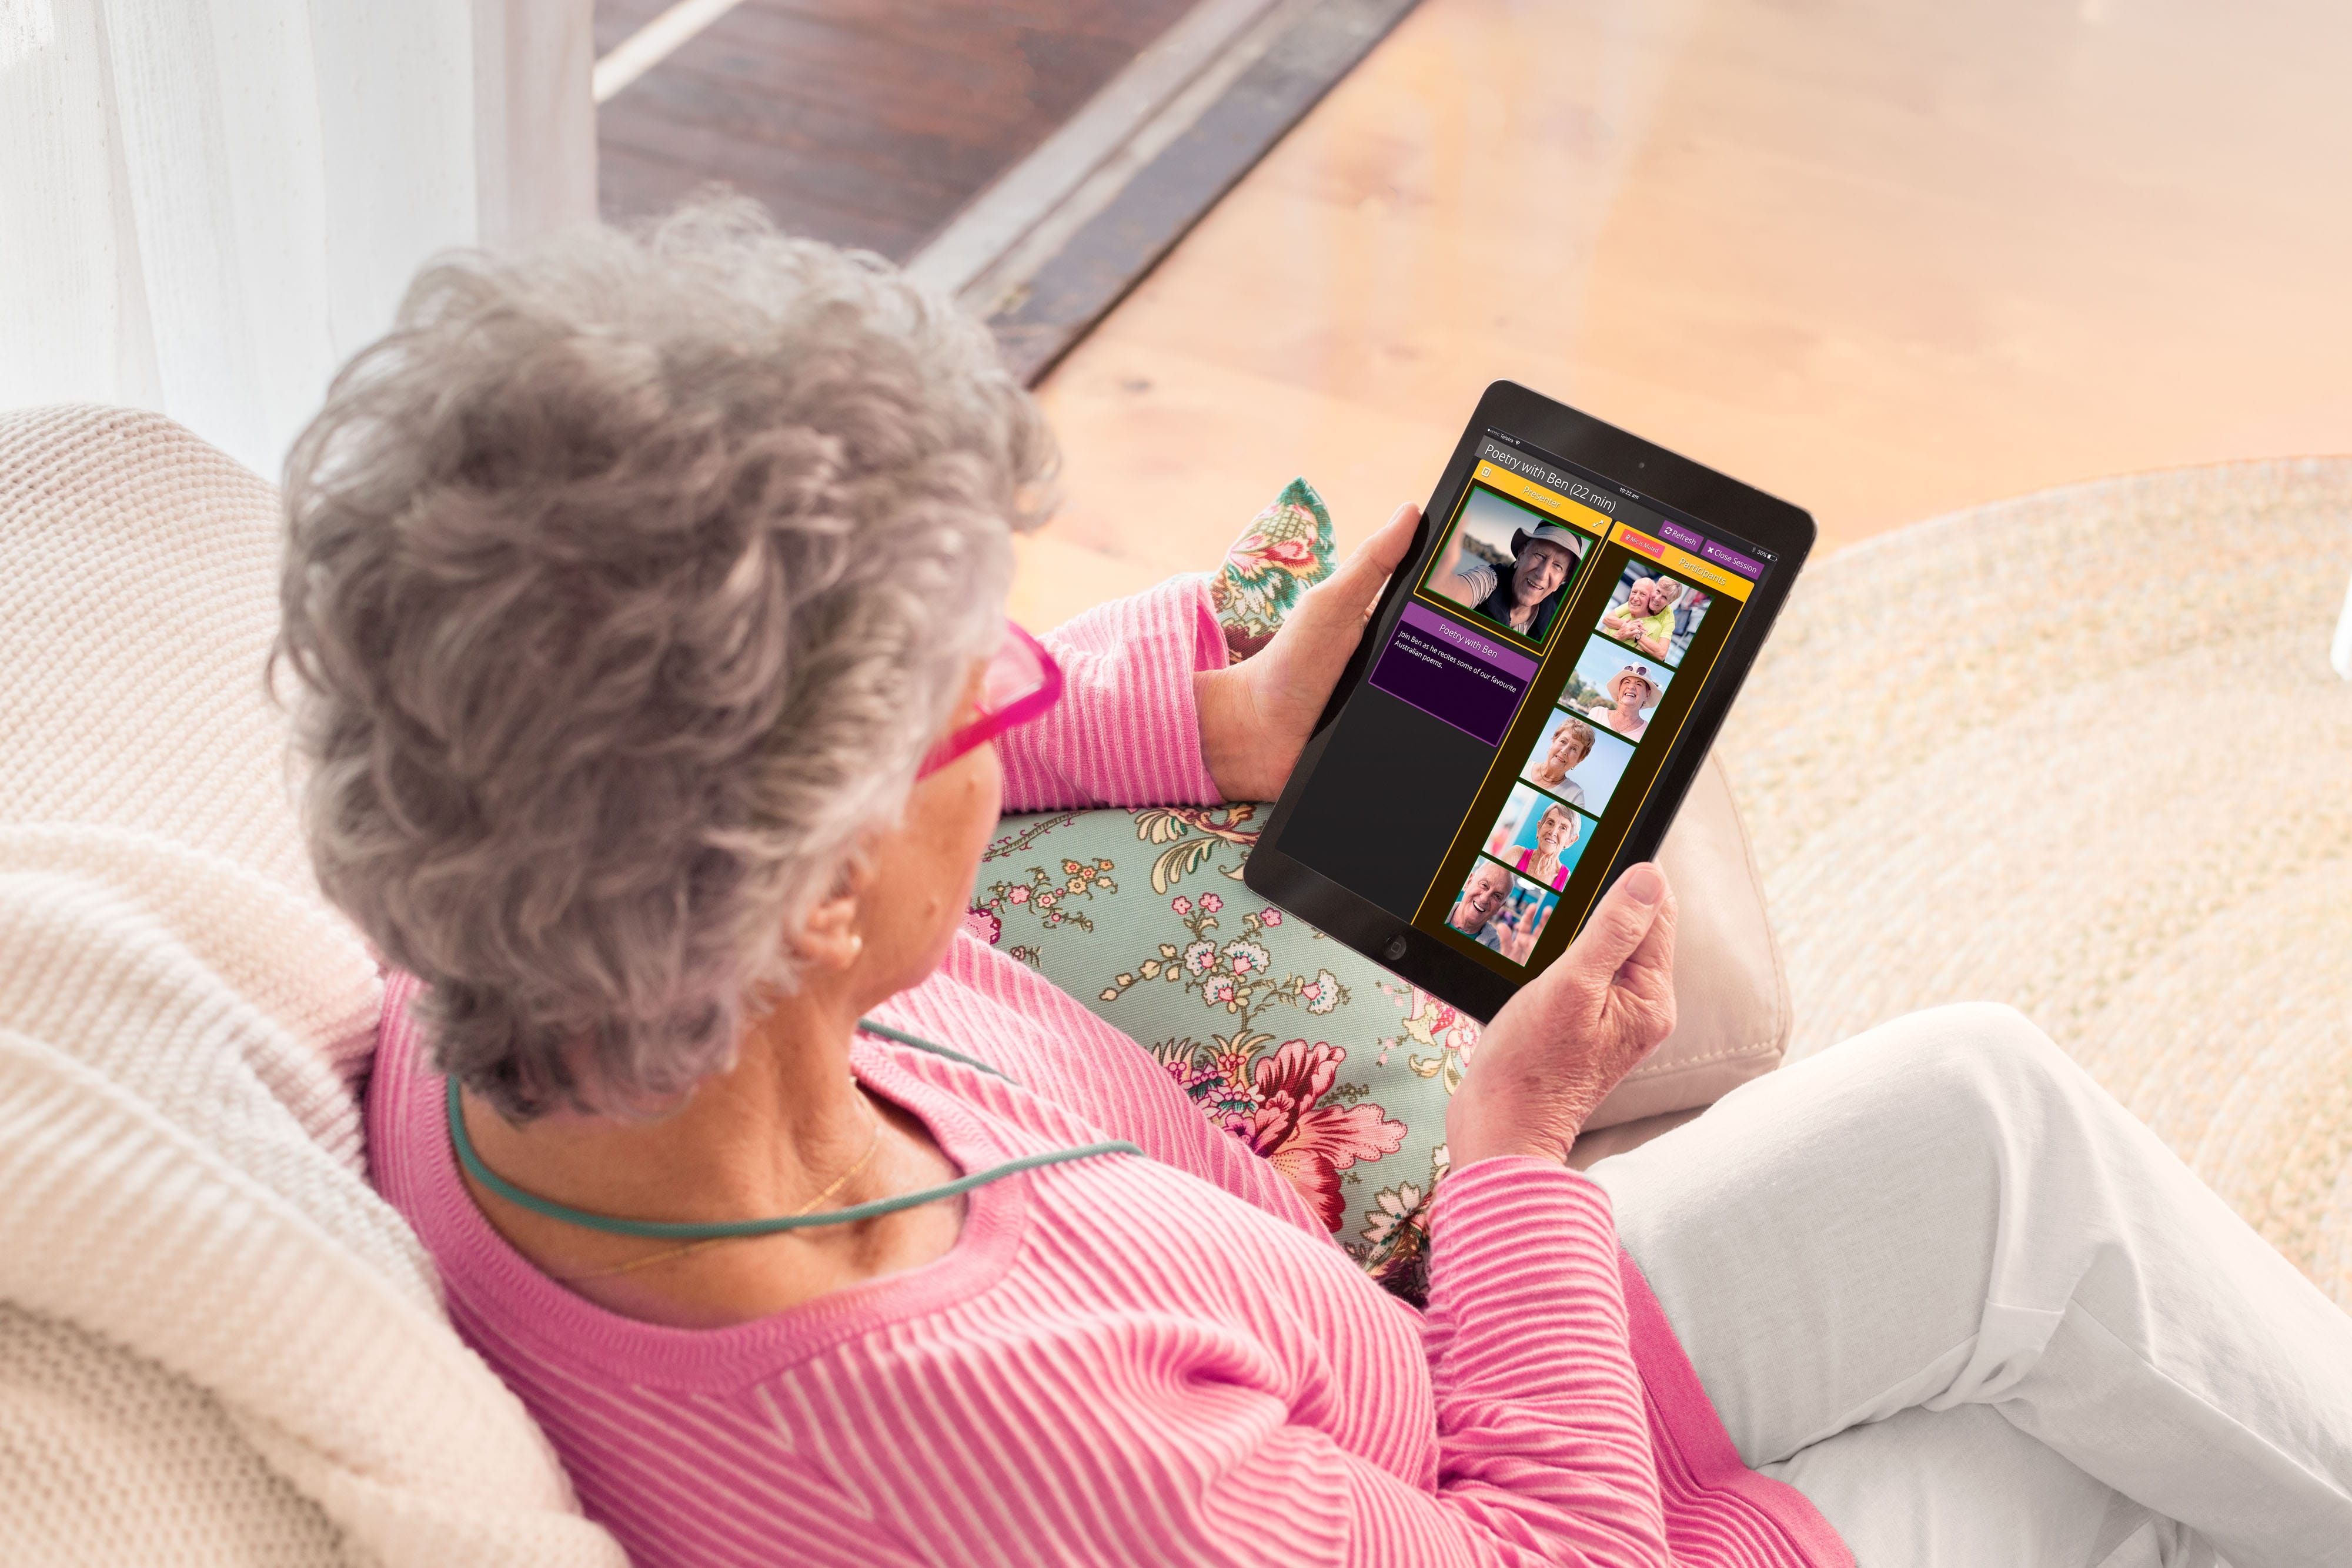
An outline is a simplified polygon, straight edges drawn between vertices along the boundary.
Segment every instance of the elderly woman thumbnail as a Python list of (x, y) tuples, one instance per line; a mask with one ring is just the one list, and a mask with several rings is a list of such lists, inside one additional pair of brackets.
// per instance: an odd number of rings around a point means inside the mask
[(1568, 950), (1488, 1024), (1446, 1120), (1451, 1168), (1433, 1200), (1425, 1315), (1357, 1273), (1275, 1167), (1203, 1118), (1151, 1057), (960, 922), (999, 810), (1262, 797), (1279, 788), (1416, 522), (1409, 507), (1312, 594), (1264, 653), (1230, 669), (1194, 579), (1101, 608), (1034, 645), (1003, 622), (1012, 530), (1034, 521), (1048, 442), (982, 330), (874, 263), (784, 239), (723, 206), (682, 214), (643, 242), (596, 233), (523, 262), (445, 262), (419, 278), (393, 332), (347, 368), (290, 461), (282, 653), (299, 679), (310, 841), (320, 882), (397, 968), (368, 1095), (371, 1170), (437, 1262), (453, 1321), (545, 1427), (591, 1513), (643, 1564), (1283, 1562), (1748, 1563), (2178, 1562), (2208, 1539), (2241, 1568), (2326, 1562), (2352, 1534), (2352, 1328), (2126, 1114), (2014, 1013), (1954, 1009), (1898, 1023), (1740, 1089), (1697, 1124), (1579, 1176), (1563, 1162), (1593, 1105), (1671, 1028), (1675, 897), (1654, 867), (1627, 870)]
[(1646, 665), (1627, 665), (1609, 678), (1601, 691), (1612, 706), (1602, 707), (1596, 704), (1594, 716), (1613, 731), (1636, 741), (1645, 734), (1649, 721), (1645, 711), (1654, 708), (1664, 692), (1663, 686), (1650, 673)]
[(1574, 846), (1580, 833), (1580, 819), (1566, 806), (1548, 802), (1535, 827), (1535, 846), (1520, 851), (1514, 862), (1519, 873), (1556, 891), (1564, 887), (1570, 871), (1562, 862), (1563, 852)]
[(1522, 776), (1552, 794), (1576, 806), (1585, 805), (1586, 795), (1581, 784), (1569, 777), (1570, 772), (1590, 757), (1596, 743), (1595, 732), (1582, 720), (1567, 719), (1553, 730), (1547, 750)]

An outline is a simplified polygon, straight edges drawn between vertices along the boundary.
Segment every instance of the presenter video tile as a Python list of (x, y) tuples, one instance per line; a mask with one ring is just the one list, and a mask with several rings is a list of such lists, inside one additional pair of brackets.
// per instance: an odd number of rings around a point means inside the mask
[(1549, 516), (1474, 483), (1421, 583), (1422, 591), (1538, 653), (1550, 643), (1594, 538)]

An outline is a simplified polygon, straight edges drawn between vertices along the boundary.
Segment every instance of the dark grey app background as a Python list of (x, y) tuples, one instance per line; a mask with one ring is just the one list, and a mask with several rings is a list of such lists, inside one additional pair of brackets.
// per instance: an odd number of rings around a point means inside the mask
[(1495, 753), (1444, 722), (1370, 685), (1360, 686), (1340, 716), (1283, 834), (1283, 852), (1407, 922), (1414, 918), (1435, 868), (1445, 855), (1460, 825), (1460, 803), (1474, 796)]

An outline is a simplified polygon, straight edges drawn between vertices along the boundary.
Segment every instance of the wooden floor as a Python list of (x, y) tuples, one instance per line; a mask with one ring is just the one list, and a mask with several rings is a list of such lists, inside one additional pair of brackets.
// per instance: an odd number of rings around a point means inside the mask
[[(1035, 147), (1195, 3), (1192, 0), (745, 0), (599, 110), (600, 202), (607, 218), (662, 212), (707, 182), (722, 181), (761, 201), (786, 229), (905, 259), (987, 183)], [(595, 0), (595, 47), (602, 57), (668, 6), (671, 0)]]
[(1350, 542), (1402, 500), (1422, 500), (1481, 385), (1497, 375), (1521, 380), (1811, 508), (1831, 548), (1964, 505), (2090, 476), (2242, 456), (2352, 451), (2352, 7), (2313, 0), (1981, 0), (1961, 6), (1919, 0), (1425, 1), (1055, 371), (1041, 391), (1066, 447), (1065, 512), (1026, 551), (1015, 612), (1037, 624), (1178, 570), (1201, 568), (1294, 473), (1322, 486)]

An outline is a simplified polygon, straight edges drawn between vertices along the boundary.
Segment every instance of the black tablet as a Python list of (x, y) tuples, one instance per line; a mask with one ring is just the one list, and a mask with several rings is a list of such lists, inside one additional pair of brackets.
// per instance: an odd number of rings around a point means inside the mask
[(1485, 1019), (1562, 952), (1621, 869), (1653, 857), (1816, 537), (1806, 512), (1514, 383), (1488, 387), (1432, 498), (1413, 550), (1389, 587), (1246, 864), (1246, 885), (1444, 1000)]

